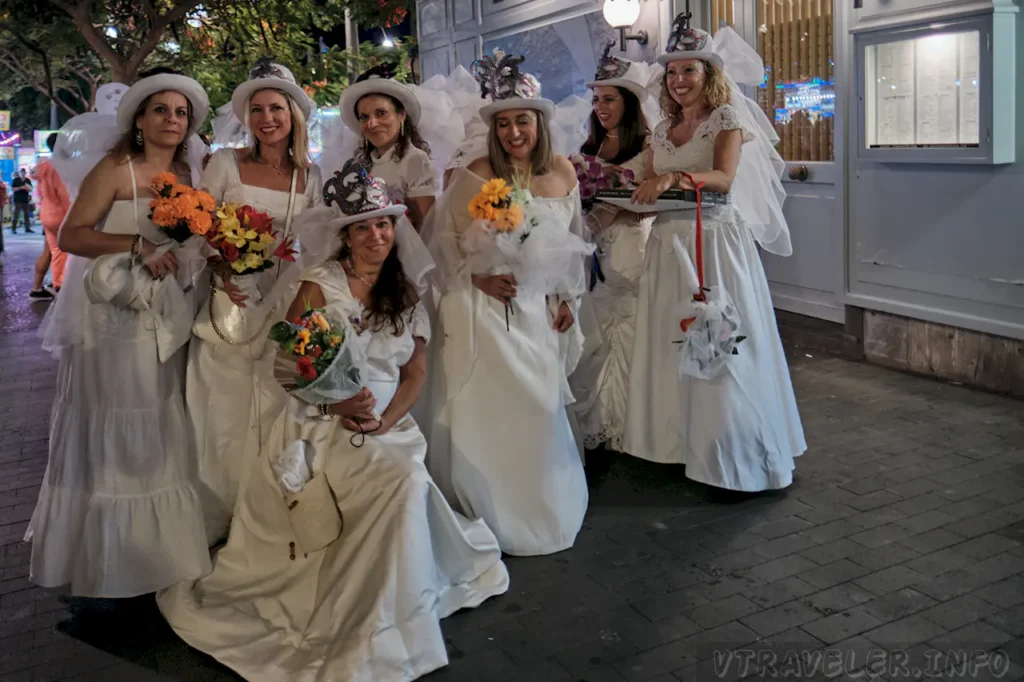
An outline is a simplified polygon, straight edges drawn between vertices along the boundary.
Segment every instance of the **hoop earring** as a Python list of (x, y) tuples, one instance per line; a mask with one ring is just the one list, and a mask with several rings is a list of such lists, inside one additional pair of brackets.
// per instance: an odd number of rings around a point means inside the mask
[(140, 129), (136, 129), (136, 132), (134, 138), (136, 145), (140, 147), (144, 145), (144, 139), (142, 131)]

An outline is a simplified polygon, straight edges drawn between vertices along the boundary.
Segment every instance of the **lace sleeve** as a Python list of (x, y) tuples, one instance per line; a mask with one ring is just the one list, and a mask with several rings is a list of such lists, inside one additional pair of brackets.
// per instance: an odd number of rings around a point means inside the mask
[(740, 130), (742, 135), (743, 142), (746, 143), (754, 139), (752, 132), (744, 127), (738, 112), (732, 105), (727, 104), (715, 109), (712, 113), (709, 119), (709, 127), (713, 137), (724, 131), (735, 130)]
[(438, 193), (438, 179), (429, 156), (418, 148), (410, 148), (405, 165), (405, 180), (408, 184), (407, 198), (432, 197)]

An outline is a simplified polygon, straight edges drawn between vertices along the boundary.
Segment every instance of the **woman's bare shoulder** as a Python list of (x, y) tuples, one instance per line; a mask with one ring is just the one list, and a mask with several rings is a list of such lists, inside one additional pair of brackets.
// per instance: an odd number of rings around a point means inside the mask
[(489, 158), (487, 156), (476, 159), (467, 166), (468, 170), (486, 179), (492, 178), (495, 175), (491, 166)]

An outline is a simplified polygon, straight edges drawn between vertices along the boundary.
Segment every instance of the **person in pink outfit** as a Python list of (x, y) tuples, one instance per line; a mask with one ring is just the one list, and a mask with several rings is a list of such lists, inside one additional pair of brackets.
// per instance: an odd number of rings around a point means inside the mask
[[(46, 271), (46, 260), (49, 260), (49, 266), (53, 287), (59, 291), (63, 280), (66, 258), (66, 253), (57, 246), (57, 235), (71, 204), (69, 194), (64, 183), (56, 170), (49, 161), (44, 160), (37, 166), (36, 171), (40, 209), (40, 221), (43, 226), (48, 252), (44, 251), (36, 265), (36, 279), (32, 294), (44, 290), (42, 286)], [(53, 132), (46, 140), (52, 153), (56, 145), (58, 134)]]

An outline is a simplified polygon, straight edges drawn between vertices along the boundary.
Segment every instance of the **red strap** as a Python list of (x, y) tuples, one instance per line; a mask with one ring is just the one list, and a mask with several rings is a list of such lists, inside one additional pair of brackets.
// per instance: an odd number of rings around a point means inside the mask
[(696, 219), (695, 249), (696, 255), (696, 266), (700, 291), (693, 297), (695, 301), (706, 301), (704, 290), (703, 241), (702, 210), (702, 193), (701, 191), (704, 186), (704, 182), (696, 182), (692, 176), (686, 172), (682, 172), (683, 177), (687, 179), (693, 186), (696, 193), (697, 214)]

